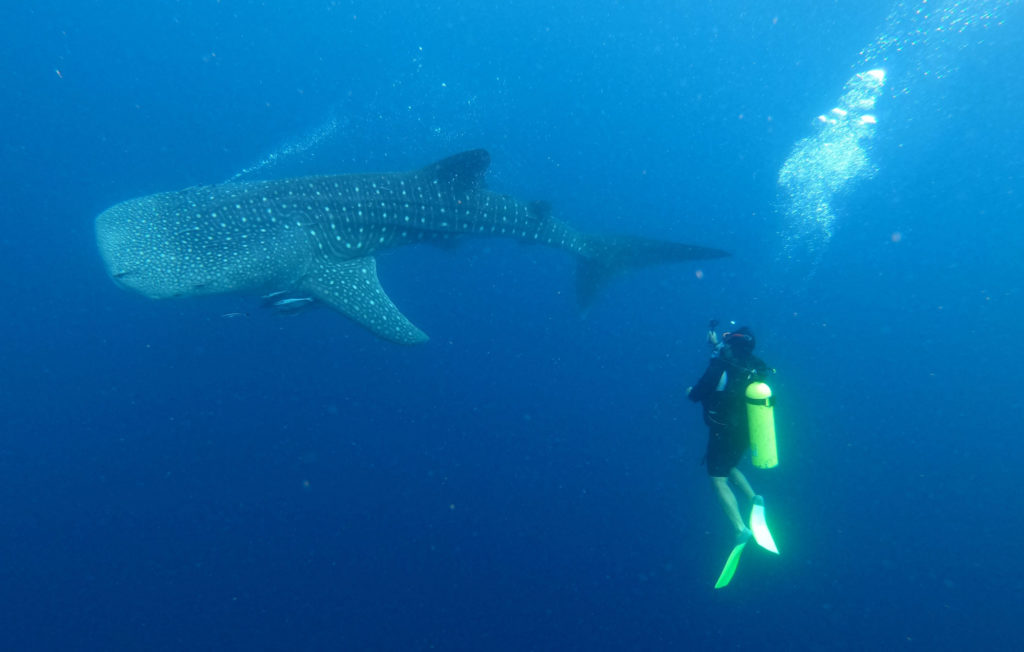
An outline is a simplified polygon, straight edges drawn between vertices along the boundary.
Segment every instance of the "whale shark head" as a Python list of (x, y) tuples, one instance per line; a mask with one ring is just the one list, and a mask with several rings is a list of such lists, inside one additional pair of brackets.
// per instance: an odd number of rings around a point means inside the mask
[(173, 221), (162, 198), (158, 195), (122, 202), (104, 211), (95, 220), (95, 231), (98, 248), (109, 274), (117, 284), (151, 298), (164, 298), (195, 294), (207, 284), (206, 266), (190, 264), (187, 250), (183, 250), (178, 235), (173, 232)]
[(190, 189), (186, 191), (159, 194), (126, 201), (107, 209), (96, 218), (95, 231), (98, 248), (108, 272), (117, 284), (151, 298), (165, 298), (220, 293), (260, 288), (281, 280), (281, 268), (289, 263), (280, 259), (282, 250), (295, 252), (297, 248), (284, 246), (282, 239), (290, 235), (253, 224), (253, 220), (240, 212), (225, 210), (226, 201), (234, 208), (236, 195), (223, 193), (211, 197), (208, 190)]

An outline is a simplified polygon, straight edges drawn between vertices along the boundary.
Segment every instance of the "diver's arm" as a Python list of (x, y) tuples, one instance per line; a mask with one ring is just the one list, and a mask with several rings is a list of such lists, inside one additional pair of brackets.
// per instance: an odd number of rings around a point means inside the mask
[(689, 399), (694, 402), (700, 402), (706, 399), (714, 389), (718, 382), (724, 370), (724, 364), (717, 358), (711, 361), (707, 369), (700, 379), (693, 386), (688, 395)]

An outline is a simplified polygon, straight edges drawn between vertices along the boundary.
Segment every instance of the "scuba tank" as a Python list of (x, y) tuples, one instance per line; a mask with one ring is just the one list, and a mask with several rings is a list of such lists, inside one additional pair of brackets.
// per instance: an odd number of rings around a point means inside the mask
[(773, 408), (773, 401), (770, 387), (762, 382), (753, 382), (745, 389), (751, 452), (751, 461), (755, 467), (766, 469), (778, 466)]

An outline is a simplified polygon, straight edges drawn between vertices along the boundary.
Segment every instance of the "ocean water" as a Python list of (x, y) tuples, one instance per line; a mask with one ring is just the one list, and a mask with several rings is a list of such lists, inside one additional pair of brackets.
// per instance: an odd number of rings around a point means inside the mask
[[(11, 650), (913, 650), (1016, 650), (1024, 585), (1020, 548), (1024, 524), (1014, 501), (1023, 454), (1020, 393), (1024, 187), (1024, 66), (1024, 10), (1011, 0), (741, 3), (621, 2), (138, 2), (53, 0), (9, 6), (0, 29), (0, 150), (4, 313), (0, 336), (0, 647)], [(630, 233), (728, 249), (732, 258), (646, 269), (622, 276), (582, 315), (574, 299), (574, 262), (563, 252), (498, 240), (468, 240), (454, 251), (409, 247), (379, 256), (381, 281), (398, 306), (433, 339), (415, 348), (385, 343), (326, 308), (284, 317), (260, 310), (258, 298), (225, 295), (160, 303), (120, 290), (108, 278), (96, 249), (92, 221), (104, 208), (130, 197), (225, 180), (410, 169), (477, 146), (491, 151), (490, 189), (550, 201), (558, 217), (586, 231)], [(780, 556), (749, 547), (729, 588), (712, 589), (732, 539), (700, 463), (707, 437), (698, 411), (682, 394), (706, 365), (705, 326), (711, 318), (751, 325), (760, 355), (773, 367), (780, 465), (768, 471), (741, 466), (765, 501)]]

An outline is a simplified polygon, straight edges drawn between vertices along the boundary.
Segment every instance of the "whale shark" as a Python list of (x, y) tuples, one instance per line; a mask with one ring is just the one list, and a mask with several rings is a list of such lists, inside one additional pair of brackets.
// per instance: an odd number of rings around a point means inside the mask
[(601, 286), (618, 271), (654, 264), (714, 258), (730, 255), (720, 249), (630, 236), (585, 234), (553, 216), (548, 202), (526, 201), (486, 189), (483, 179), (491, 158), (485, 149), (459, 153), (416, 170), (390, 173), (328, 175), (265, 181), (246, 181), (200, 186), (127, 200), (104, 210), (95, 220), (96, 243), (109, 275), (120, 286), (154, 299), (225, 293), (269, 293), (286, 301), (290, 299), (326, 304), (385, 340), (411, 345), (429, 339), (395, 305), (379, 283), (374, 253), (416, 243), (450, 244), (467, 237), (502, 237), (560, 248), (577, 256), (577, 298), (586, 306)]

